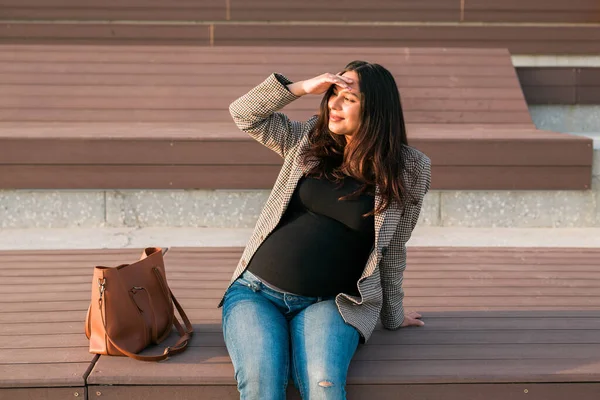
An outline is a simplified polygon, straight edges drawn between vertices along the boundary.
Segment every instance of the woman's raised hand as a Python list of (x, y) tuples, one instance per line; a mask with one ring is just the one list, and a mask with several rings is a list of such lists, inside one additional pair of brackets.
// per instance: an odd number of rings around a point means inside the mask
[(306, 80), (293, 83), (287, 86), (290, 91), (297, 96), (301, 96), (307, 94), (322, 94), (326, 92), (329, 87), (333, 84), (337, 85), (344, 89), (352, 90), (350, 86), (353, 82), (353, 80), (347, 77), (341, 75), (337, 75), (329, 73), (325, 73), (316, 77)]

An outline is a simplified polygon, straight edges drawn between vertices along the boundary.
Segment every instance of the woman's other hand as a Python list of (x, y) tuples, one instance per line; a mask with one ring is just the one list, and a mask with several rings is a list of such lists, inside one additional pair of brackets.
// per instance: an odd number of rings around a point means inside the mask
[(316, 95), (325, 93), (332, 84), (337, 85), (346, 90), (353, 91), (350, 86), (353, 82), (353, 80), (347, 77), (341, 75), (337, 75), (329, 73), (326, 73), (307, 80), (297, 82), (287, 85), (288, 89), (296, 96), (301, 96), (307, 94), (314, 94)]
[(419, 319), (423, 316), (422, 315), (416, 312), (410, 312), (405, 314), (404, 320), (402, 324), (401, 323), (401, 327), (416, 326), (423, 326), (424, 322)]

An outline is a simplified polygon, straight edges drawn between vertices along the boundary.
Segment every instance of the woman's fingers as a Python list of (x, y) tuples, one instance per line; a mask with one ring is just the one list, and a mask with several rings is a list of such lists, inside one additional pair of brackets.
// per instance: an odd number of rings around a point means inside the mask
[(335, 84), (346, 89), (351, 90), (351, 88), (349, 85), (354, 81), (350, 78), (339, 75), (328, 74), (329, 81), (328, 82)]

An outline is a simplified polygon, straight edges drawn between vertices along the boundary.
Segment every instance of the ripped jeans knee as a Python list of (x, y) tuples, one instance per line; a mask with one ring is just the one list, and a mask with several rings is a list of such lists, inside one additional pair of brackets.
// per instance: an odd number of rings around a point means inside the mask
[(326, 380), (325, 380), (321, 381), (319, 381), (318, 384), (321, 387), (331, 387), (335, 385), (330, 381)]

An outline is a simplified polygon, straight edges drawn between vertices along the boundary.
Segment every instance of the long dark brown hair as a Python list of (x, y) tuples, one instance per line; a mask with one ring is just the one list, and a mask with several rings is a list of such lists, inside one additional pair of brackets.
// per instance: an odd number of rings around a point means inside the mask
[(380, 65), (361, 61), (353, 61), (348, 64), (341, 73), (354, 70), (358, 76), (361, 95), (361, 111), (359, 128), (348, 144), (344, 135), (337, 135), (329, 131), (329, 111), (328, 102), (334, 91), (334, 85), (328, 89), (321, 102), (317, 124), (310, 137), (310, 144), (303, 154), (306, 160), (313, 160), (319, 162), (307, 175), (339, 182), (346, 176), (351, 176), (364, 184), (351, 195), (340, 198), (340, 200), (358, 197), (362, 193), (374, 194), (375, 187), (379, 187), (382, 202), (371, 214), (380, 214), (395, 200), (402, 204), (405, 200), (406, 186), (402, 179), (402, 172), (405, 166), (401, 147), (408, 144), (400, 95), (394, 78), (390, 72)]

